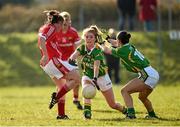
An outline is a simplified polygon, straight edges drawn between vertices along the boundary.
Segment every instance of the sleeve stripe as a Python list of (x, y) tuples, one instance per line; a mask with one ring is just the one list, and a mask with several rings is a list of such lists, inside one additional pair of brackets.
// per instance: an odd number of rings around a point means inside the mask
[(44, 38), (46, 41), (46, 37), (43, 35), (41, 34), (43, 33), (39, 33), (38, 36)]
[(47, 33), (47, 38), (54, 32), (55, 28), (54, 27), (50, 27), (50, 28)]

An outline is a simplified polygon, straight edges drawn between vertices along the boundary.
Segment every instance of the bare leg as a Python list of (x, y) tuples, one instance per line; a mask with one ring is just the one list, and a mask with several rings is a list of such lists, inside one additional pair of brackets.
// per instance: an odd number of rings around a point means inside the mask
[(66, 83), (68, 88), (71, 89), (72, 89), (80, 84), (80, 76), (78, 71), (76, 70), (74, 70), (70, 72), (66, 75), (65, 76), (66, 81), (67, 79), (67, 83)]
[(122, 112), (124, 108), (120, 103), (115, 102), (114, 94), (112, 88), (108, 90), (101, 93), (104, 95), (104, 96), (106, 100), (106, 101), (110, 107), (117, 110)]
[(146, 85), (141, 80), (137, 78), (134, 79), (129, 82), (121, 89), (121, 93), (124, 99), (124, 101), (127, 107), (130, 108), (134, 107), (133, 105), (133, 101), (131, 95), (133, 93), (138, 92), (142, 92), (145, 88), (146, 90)]
[(137, 78), (134, 78), (134, 79), (127, 83), (121, 90), (122, 95), (124, 99), (125, 103), (127, 107), (127, 118), (133, 119), (136, 118), (135, 113), (134, 107), (133, 104), (133, 100), (131, 96), (132, 93), (139, 92), (143, 92), (147, 87), (148, 86), (144, 84), (144, 82)]
[(79, 109), (82, 110), (83, 108), (78, 98), (79, 96), (79, 85), (78, 85), (74, 87), (73, 90), (73, 102), (76, 106), (78, 110)]
[(149, 96), (152, 91), (152, 89), (147, 86), (147, 89), (146, 89), (142, 92), (139, 93), (139, 98), (146, 108), (148, 112), (154, 111), (153, 110), (153, 108), (151, 102), (147, 97)]
[(52, 80), (55, 84), (57, 88), (58, 92), (66, 82), (67, 81), (63, 78), (59, 79), (59, 80), (56, 78), (52, 78)]
[(79, 91), (79, 85), (78, 85), (74, 87), (73, 90), (73, 100), (78, 101)]

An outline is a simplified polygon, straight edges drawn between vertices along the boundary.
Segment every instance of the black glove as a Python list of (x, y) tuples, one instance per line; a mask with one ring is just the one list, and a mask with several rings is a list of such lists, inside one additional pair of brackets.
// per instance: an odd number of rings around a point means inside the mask
[(99, 90), (100, 90), (99, 86), (97, 84), (97, 78), (95, 76), (92, 80), (95, 85), (98, 91)]
[(104, 38), (108, 41), (109, 38), (110, 40), (110, 36), (108, 34), (106, 38)]
[(70, 59), (69, 58), (68, 63), (74, 66), (78, 66), (75, 60)]
[(111, 42), (107, 39), (111, 39), (109, 35), (107, 35), (106, 40), (107, 41), (110, 43)]

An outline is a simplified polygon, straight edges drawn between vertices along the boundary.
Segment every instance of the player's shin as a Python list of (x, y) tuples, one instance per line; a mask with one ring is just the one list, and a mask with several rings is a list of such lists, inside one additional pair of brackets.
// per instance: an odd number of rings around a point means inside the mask
[(58, 116), (62, 116), (65, 115), (65, 102), (64, 97), (62, 100), (61, 98), (58, 102)]
[(64, 84), (60, 91), (59, 90), (56, 96), (57, 100), (58, 100), (67, 93), (70, 89), (71, 88), (68, 88), (67, 84)]

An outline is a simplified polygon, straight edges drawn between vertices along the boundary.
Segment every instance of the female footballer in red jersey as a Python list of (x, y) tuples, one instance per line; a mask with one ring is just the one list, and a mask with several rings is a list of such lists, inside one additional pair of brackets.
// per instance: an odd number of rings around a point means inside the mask
[[(38, 45), (40, 49), (42, 56), (40, 63), (41, 68), (49, 75), (54, 83), (55, 83), (59, 90), (57, 94), (53, 94), (49, 107), (51, 109), (59, 100), (62, 97), (70, 90), (80, 83), (80, 76), (78, 72), (75, 67), (69, 64), (67, 63), (69, 62), (64, 62), (61, 60), (60, 59), (60, 54), (61, 54), (57, 47), (57, 32), (61, 30), (62, 29), (63, 21), (64, 21), (63, 17), (58, 14), (54, 14), (53, 16), (52, 14), (52, 19), (47, 22), (49, 23), (47, 23), (40, 28), (38, 36)], [(61, 114), (63, 115), (57, 115), (57, 119), (68, 119), (68, 116), (66, 115), (65, 114), (64, 106), (62, 106)]]
[[(64, 21), (62, 29), (58, 34), (58, 48), (61, 53), (61, 60), (66, 61), (68, 61), (69, 58), (74, 51), (75, 51), (76, 47), (80, 45), (80, 41), (81, 39), (76, 30), (76, 29), (71, 26), (71, 15), (67, 12), (63, 11), (65, 12), (61, 12), (60, 14), (64, 19)], [(78, 87), (73, 88), (73, 102), (77, 107), (78, 109), (82, 109), (82, 104), (81, 106), (79, 99), (78, 101), (79, 93), (79, 85), (76, 86)]]
[[(47, 19), (47, 21), (50, 21), (52, 19), (52, 15), (55, 14), (61, 14), (61, 15), (64, 19), (62, 30), (59, 31), (61, 32), (57, 32), (57, 38), (58, 42), (57, 45), (60, 52), (60, 59), (64, 61), (67, 61), (72, 52), (74, 51), (76, 44), (79, 44), (76, 42), (80, 42), (80, 38), (77, 33), (77, 32), (73, 30), (73, 31), (69, 28), (73, 28), (71, 26), (71, 17), (69, 13), (65, 12), (63, 12), (59, 13), (58, 11), (54, 10), (48, 10), (43, 12), (46, 13)], [(77, 107), (79, 109), (83, 109), (82, 104), (81, 106), (79, 99), (78, 101), (79, 85), (75, 85), (77, 86), (73, 88), (73, 93), (74, 99), (73, 97), (73, 102)], [(66, 113), (64, 113), (65, 101), (65, 96), (64, 96), (60, 98), (57, 105), (58, 115), (58, 116), (62, 116)], [(53, 92), (52, 95), (52, 97), (56, 95), (56, 92)], [(64, 45), (68, 44), (72, 44), (71, 45), (63, 46), (64, 43)], [(63, 84), (67, 83), (66, 82), (65, 78)], [(59, 91), (60, 87), (56, 89)]]

